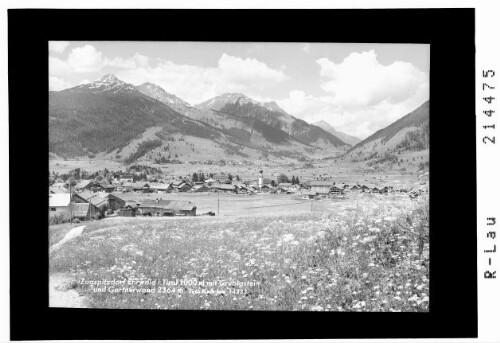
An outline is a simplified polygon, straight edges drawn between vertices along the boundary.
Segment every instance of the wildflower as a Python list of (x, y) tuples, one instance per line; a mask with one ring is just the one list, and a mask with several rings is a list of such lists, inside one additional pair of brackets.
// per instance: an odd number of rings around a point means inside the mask
[(311, 307), (310, 310), (313, 311), (322, 311), (323, 309), (323, 307), (319, 305), (315, 305)]

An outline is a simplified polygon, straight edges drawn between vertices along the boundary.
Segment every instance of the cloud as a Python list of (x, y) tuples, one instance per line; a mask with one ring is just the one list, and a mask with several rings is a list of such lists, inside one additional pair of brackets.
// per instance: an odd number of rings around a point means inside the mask
[(61, 76), (69, 74), (73, 71), (67, 62), (55, 57), (49, 56), (49, 74), (55, 76)]
[(120, 57), (116, 57), (113, 59), (105, 59), (103, 63), (106, 66), (128, 69), (134, 68), (147, 67), (149, 64), (149, 57), (137, 53), (130, 58), (126, 59)]
[(380, 64), (377, 60), (376, 53), (372, 50), (366, 52), (349, 54), (341, 63), (337, 64), (326, 58), (321, 58), (316, 61), (320, 68), (321, 86), (326, 95), (312, 95), (296, 89), (290, 92), (287, 97), (276, 102), (289, 113), (310, 123), (323, 120), (329, 123), (338, 130), (361, 138), (365, 138), (412, 111), (429, 99), (429, 77), (428, 73), (423, 72), (410, 63), (397, 61), (387, 66)]
[(103, 66), (102, 52), (96, 50), (94, 46), (90, 45), (86, 45), (82, 47), (75, 48), (69, 53), (67, 62), (73, 71), (77, 73), (96, 72), (101, 70)]
[(216, 67), (202, 67), (184, 64), (179, 64), (163, 59), (158, 59), (155, 66), (143, 65), (117, 72), (117, 77), (125, 81), (136, 85), (146, 82), (151, 82), (159, 85), (167, 91), (173, 93), (191, 104), (196, 104), (226, 92), (241, 92), (251, 96), (258, 94), (288, 79), (283, 69), (274, 69), (259, 60), (251, 58), (244, 59), (223, 53), (220, 58)]
[(96, 50), (94, 46), (90, 45), (84, 45), (86, 46), (75, 48), (70, 51), (66, 60), (51, 56), (49, 56), (49, 74), (55, 76), (69, 75), (73, 73), (81, 73), (98, 72), (104, 67), (104, 61), (102, 56), (102, 52)]
[(351, 108), (371, 106), (384, 102), (395, 104), (402, 102), (415, 95), (417, 90), (428, 85), (428, 74), (418, 69), (410, 63), (398, 61), (386, 66), (379, 63), (374, 50), (360, 53), (352, 53), (344, 59), (342, 63), (336, 64), (325, 57), (316, 61), (320, 68), (320, 75), (323, 79), (321, 87), (324, 91), (332, 95), (336, 104)]
[(376, 131), (385, 127), (415, 109), (428, 99), (428, 88), (422, 87), (417, 90), (415, 96), (395, 104), (387, 100), (385, 100), (377, 104), (363, 107), (347, 107), (336, 102), (335, 97), (330, 95), (322, 96), (316, 96), (308, 94), (301, 90), (294, 90), (290, 92), (287, 97), (277, 101), (278, 105), (292, 115), (311, 123), (323, 120), (329, 123), (338, 130), (357, 137), (363, 139), (374, 133)]
[(70, 43), (66, 41), (49, 41), (49, 51), (52, 51), (58, 53), (62, 53)]
[(323, 120), (329, 123), (338, 130), (362, 139), (387, 126), (403, 116), (409, 113), (429, 99), (429, 91), (428, 82), (423, 82), (415, 87), (407, 98), (394, 103), (394, 97), (389, 95), (380, 101), (361, 106), (356, 103), (356, 107), (351, 103), (346, 105), (344, 101), (340, 101), (335, 93), (319, 96), (308, 94), (301, 90), (294, 90), (290, 92), (287, 97), (276, 102), (286, 111), (296, 117), (312, 123)]
[(301, 45), (301, 50), (307, 53), (311, 52), (310, 51), (310, 47), (311, 47), (309, 43), (305, 43)]
[(227, 81), (242, 84), (257, 82), (267, 82), (278, 83), (284, 81), (288, 78), (283, 71), (270, 68), (264, 63), (252, 58), (242, 59), (238, 57), (231, 56), (224, 53), (219, 60), (218, 65), (219, 70)]
[(53, 76), (49, 76), (49, 90), (54, 91), (58, 91), (71, 87), (71, 84), (67, 81), (62, 78)]

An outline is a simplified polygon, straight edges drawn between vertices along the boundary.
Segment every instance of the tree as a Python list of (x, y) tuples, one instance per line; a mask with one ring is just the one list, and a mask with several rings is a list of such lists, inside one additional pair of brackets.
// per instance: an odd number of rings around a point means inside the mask
[(240, 177), (238, 176), (240, 175), (236, 175), (236, 179), (238, 182), (241, 181)]
[(293, 186), (294, 185), (296, 184), (296, 180), (294, 175), (293, 174), (291, 182)]
[(299, 177), (297, 176), (295, 180), (296, 183), (294, 184), (300, 184)]
[(277, 179), (278, 184), (281, 183), (289, 183), (290, 181), (286, 175), (282, 173), (282, 174), (279, 175)]
[(192, 181), (194, 182), (198, 182), (198, 175), (195, 171), (192, 176)]
[(71, 176), (67, 178), (66, 183), (69, 185), (67, 186), (71, 185), (72, 187), (76, 185), (77, 183), (74, 177), (72, 176)]
[(230, 174), (228, 174), (228, 180), (232, 182), (233, 178), (234, 177)]
[(276, 182), (273, 180), (271, 180), (271, 183), (272, 187), (276, 187)]

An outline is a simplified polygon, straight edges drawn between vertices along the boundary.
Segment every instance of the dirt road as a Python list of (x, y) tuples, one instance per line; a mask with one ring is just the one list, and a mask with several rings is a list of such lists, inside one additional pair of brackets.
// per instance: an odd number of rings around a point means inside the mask
[[(59, 307), (80, 308), (84, 308), (88, 307), (85, 298), (80, 296), (74, 288), (76, 288), (76, 280), (68, 276), (61, 273), (57, 273), (49, 276), (49, 307)], [(68, 232), (61, 241), (51, 246), (49, 252), (52, 253), (56, 251), (64, 244), (70, 240), (82, 234), (85, 225), (74, 228)]]

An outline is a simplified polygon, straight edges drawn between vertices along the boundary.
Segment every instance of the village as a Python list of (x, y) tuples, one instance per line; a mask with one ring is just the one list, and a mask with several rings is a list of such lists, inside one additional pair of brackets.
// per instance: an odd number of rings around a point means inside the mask
[[(419, 182), (413, 187), (397, 187), (388, 183), (337, 182), (331, 179), (301, 180), (294, 175), (290, 180), (285, 174), (279, 175), (276, 180), (264, 176), (261, 170), (255, 179), (242, 180), (239, 176), (234, 177), (229, 173), (210, 174), (207, 178), (201, 173), (193, 173), (192, 177), (187, 176), (169, 180), (165, 175), (149, 174), (139, 179), (139, 172), (117, 173), (106, 178), (99, 177), (92, 179), (73, 179), (50, 178), (49, 183), (49, 224), (86, 221), (119, 216), (125, 217), (146, 216), (158, 217), (215, 215), (214, 210), (203, 213), (197, 213), (197, 204), (187, 199), (191, 195), (192, 199), (206, 200), (195, 195), (227, 195), (246, 196), (265, 195), (270, 196), (293, 195), (295, 199), (311, 200), (342, 199), (358, 193), (378, 195), (399, 194), (413, 198), (428, 191), (428, 182)], [(185, 195), (182, 199), (173, 198), (172, 195)], [(428, 171), (421, 176), (428, 177)]]

